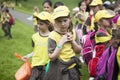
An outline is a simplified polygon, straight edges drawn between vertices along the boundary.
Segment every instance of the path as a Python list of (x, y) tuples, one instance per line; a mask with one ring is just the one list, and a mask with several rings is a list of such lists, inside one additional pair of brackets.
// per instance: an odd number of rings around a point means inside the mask
[(20, 12), (10, 9), (9, 9), (11, 14), (17, 19), (24, 23), (29, 24), (27, 25), (33, 26), (33, 21), (31, 19), (33, 18), (31, 16), (33, 15), (30, 15)]

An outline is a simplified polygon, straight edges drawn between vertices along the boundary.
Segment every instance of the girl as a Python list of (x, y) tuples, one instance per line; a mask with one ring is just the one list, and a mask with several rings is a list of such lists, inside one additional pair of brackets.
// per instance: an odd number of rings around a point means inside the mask
[(79, 12), (75, 15), (76, 21), (77, 19), (76, 26), (76, 31), (79, 36), (77, 36), (81, 39), (79, 40), (82, 40), (82, 36), (86, 34), (87, 34), (88, 27), (87, 29), (87, 25), (88, 26), (86, 23), (88, 22), (86, 22), (89, 15), (88, 11), (87, 13), (86, 10), (86, 3), (84, 1), (80, 1), (82, 2), (79, 2), (78, 6), (79, 8)]
[(52, 22), (51, 15), (47, 12), (41, 12), (40, 14), (35, 17), (37, 17), (37, 21), (39, 32), (38, 32), (34, 34), (33, 33), (32, 40), (33, 44), (32, 45), (34, 49), (33, 48), (33, 52), (23, 57), (23, 61), (24, 60), (27, 58), (33, 57), (32, 58), (32, 71), (31, 75), (30, 80), (43, 80), (44, 76), (44, 70), (45, 72), (44, 68), (47, 63), (48, 63), (49, 59), (47, 51), (47, 44), (48, 36), (50, 32), (53, 29), (51, 25), (51, 20)]
[[(119, 61), (120, 61), (118, 57), (119, 57), (119, 53), (118, 55), (119, 51), (120, 39), (119, 33), (120, 35), (119, 31), (120, 32), (119, 28), (118, 30), (116, 25), (116, 27), (114, 26), (113, 28), (112, 24), (115, 24), (111, 22), (111, 20), (115, 15), (115, 13), (113, 11), (109, 10), (101, 10), (97, 12), (95, 16), (95, 19), (96, 21), (100, 27), (100, 28), (96, 33), (95, 38), (97, 45), (101, 45), (104, 44), (104, 49), (102, 50), (104, 50), (109, 47), (111, 46), (115, 49), (113, 50), (113, 48), (109, 55), (109, 59), (107, 62), (109, 63), (105, 64), (108, 66), (104, 69), (108, 69), (104, 71), (106, 72), (107, 70), (107, 80), (116, 80), (117, 78), (117, 76), (116, 76), (119, 71), (118, 67), (119, 68), (117, 64), (116, 66), (116, 60), (115, 58), (111, 58), (110, 55), (114, 56), (112, 57), (116, 56), (115, 57), (117, 56), (118, 63), (119, 65)], [(95, 80), (104, 80), (101, 78), (105, 78), (103, 76), (99, 77), (98, 77), (99, 75), (100, 72), (102, 74), (103, 71), (102, 70), (103, 70), (101, 66), (101, 70), (98, 69), (95, 70), (99, 71), (97, 73), (96, 78)], [(103, 53), (98, 62), (99, 63), (102, 58), (103, 60), (103, 56), (106, 54), (107, 54), (109, 53)], [(114, 51), (116, 48), (116, 51), (118, 48), (117, 54), (116, 52), (115, 54), (111, 52)], [(99, 49), (101, 53), (104, 52), (100, 50), (100, 47)], [(96, 65), (98, 65), (97, 68), (98, 68), (102, 65), (99, 66), (99, 64)], [(110, 61), (110, 59), (111, 59), (113, 60)], [(114, 74), (112, 73), (116, 73), (117, 74)], [(106, 56), (105, 56), (106, 58), (108, 57)], [(110, 65), (107, 64), (111, 63), (110, 64)], [(96, 79), (98, 78), (99, 78), (100, 79)], [(98, 54), (97, 52), (96, 54)], [(99, 54), (98, 56), (100, 56)], [(113, 54), (115, 55), (112, 55)], [(103, 64), (104, 66), (104, 63)], [(112, 64), (113, 63), (115, 64)]]
[[(110, 40), (112, 39), (112, 35), (114, 35), (114, 33), (111, 33), (112, 28), (117, 28), (110, 25), (113, 25), (111, 24), (111, 20), (115, 15), (115, 13), (113, 11), (109, 10), (101, 10), (97, 12), (95, 16), (95, 20), (100, 27), (100, 29), (96, 32), (95, 36), (96, 48), (98, 48), (98, 50), (99, 50), (101, 51), (96, 51), (96, 55), (97, 57), (101, 57), (102, 54), (104, 50), (105, 49), (109, 46), (107, 45), (110, 45)], [(104, 49), (101, 49), (98, 47), (103, 46), (102, 48)]]
[(49, 0), (45, 0), (42, 4), (44, 12), (45, 11), (46, 11), (50, 13), (52, 13), (52, 2)]
[(76, 56), (75, 58), (75, 53), (80, 53), (81, 49), (81, 46), (77, 44), (80, 44), (78, 40), (77, 42), (77, 38), (74, 28), (73, 30), (73, 26), (71, 22), (70, 12), (68, 8), (65, 6), (60, 6), (56, 8), (53, 13), (53, 18), (55, 21), (54, 26), (55, 30), (50, 33), (48, 41), (48, 50), (50, 61), (50, 66), (48, 71), (47, 76), (45, 80), (80, 80), (80, 74), (79, 69), (81, 65), (80, 66), (80, 62), (78, 58)]
[(95, 31), (99, 28), (97, 26), (96, 28), (95, 20), (94, 22), (95, 18), (94, 17), (97, 11), (102, 10), (102, 4), (103, 4), (102, 0), (92, 0), (90, 4), (89, 3), (90, 9), (90, 30)]
[(40, 14), (39, 13), (39, 8), (36, 6), (34, 6), (33, 11), (34, 11), (33, 16), (33, 22), (34, 28), (34, 32), (38, 32), (37, 24), (36, 15)]

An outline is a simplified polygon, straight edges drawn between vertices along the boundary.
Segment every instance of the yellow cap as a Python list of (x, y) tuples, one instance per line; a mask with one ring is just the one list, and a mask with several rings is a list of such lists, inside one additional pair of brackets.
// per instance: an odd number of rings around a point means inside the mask
[(68, 8), (69, 7), (64, 6), (60, 6), (55, 9), (54, 10), (53, 14), (52, 15), (53, 19), (59, 18), (60, 17), (64, 17), (69, 15), (70, 11)]
[(51, 14), (45, 11), (44, 11), (42, 12), (41, 12), (37, 15), (36, 16), (38, 19), (43, 20), (47, 20), (52, 23), (53, 23), (53, 18), (52, 20)]
[(100, 19), (105, 18), (111, 18), (115, 16), (115, 13), (113, 11), (109, 10), (102, 10), (98, 11), (95, 15), (95, 22), (98, 22)]
[(103, 4), (102, 0), (92, 0), (92, 3), (91, 1), (90, 6), (95, 6)]
[(101, 43), (106, 42), (110, 40), (111, 40), (112, 36), (109, 35), (105, 37), (96, 37), (95, 35), (95, 42), (97, 43)]
[(36, 16), (40, 13), (35, 12), (34, 11), (33, 16)]

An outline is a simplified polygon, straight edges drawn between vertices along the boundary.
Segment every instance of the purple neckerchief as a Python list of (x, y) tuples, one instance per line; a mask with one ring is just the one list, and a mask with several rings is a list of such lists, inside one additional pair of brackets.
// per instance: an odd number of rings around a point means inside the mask
[(112, 17), (112, 21), (115, 23), (117, 23), (118, 17), (119, 19), (120, 14), (117, 14), (113, 19)]

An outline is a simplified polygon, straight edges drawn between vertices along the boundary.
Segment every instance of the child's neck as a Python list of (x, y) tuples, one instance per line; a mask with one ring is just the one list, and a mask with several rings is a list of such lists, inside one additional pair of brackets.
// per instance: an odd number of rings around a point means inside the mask
[(67, 32), (68, 31), (64, 32), (60, 32), (59, 30), (55, 29), (55, 31), (63, 35), (65, 35)]
[(48, 36), (50, 32), (51, 31), (47, 30), (45, 31), (39, 31), (40, 35), (44, 36)]

